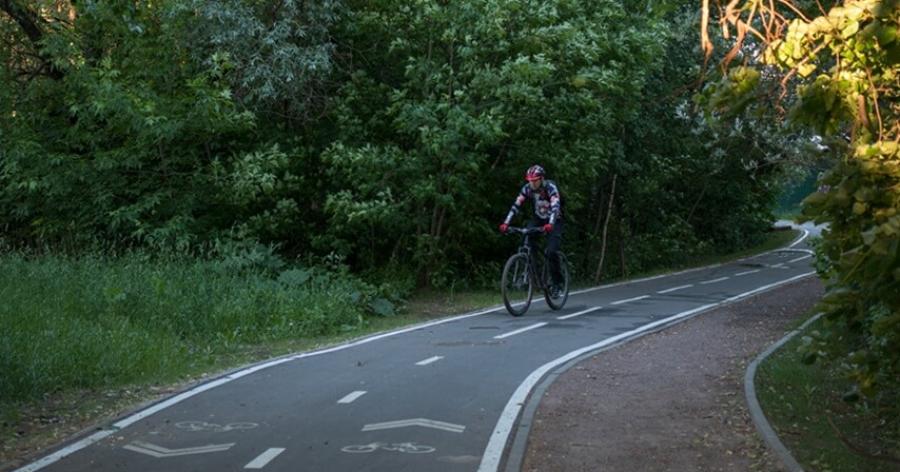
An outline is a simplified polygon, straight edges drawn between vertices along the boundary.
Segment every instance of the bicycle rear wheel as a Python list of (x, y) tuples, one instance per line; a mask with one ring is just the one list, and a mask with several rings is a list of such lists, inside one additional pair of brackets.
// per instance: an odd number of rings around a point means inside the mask
[(501, 280), (501, 288), (504, 304), (511, 315), (516, 316), (520, 316), (526, 312), (530, 305), (533, 295), (533, 282), (528, 269), (528, 257), (524, 254), (516, 254), (509, 258), (504, 267)]
[(544, 271), (545, 289), (544, 293), (545, 299), (549, 307), (554, 310), (559, 310), (563, 308), (567, 300), (569, 293), (569, 279), (570, 277), (567, 260), (564, 254), (559, 253), (560, 272), (562, 277), (562, 281), (558, 296), (555, 298), (551, 296), (550, 285), (552, 281), (549, 271), (549, 264), (545, 264)]

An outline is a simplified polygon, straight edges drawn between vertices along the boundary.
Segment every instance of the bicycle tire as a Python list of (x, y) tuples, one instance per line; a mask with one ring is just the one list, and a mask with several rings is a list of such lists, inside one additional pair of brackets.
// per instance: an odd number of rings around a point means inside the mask
[[(515, 254), (508, 259), (503, 269), (501, 281), (501, 289), (503, 300), (508, 312), (513, 316), (521, 316), (527, 311), (532, 301), (534, 284), (528, 266), (528, 257), (524, 254)], [(514, 294), (511, 288), (516, 287), (516, 283), (520, 284), (524, 283), (527, 287), (524, 300), (517, 300), (517, 294)], [(518, 310), (515, 305), (519, 305)]]
[(431, 446), (410, 444), (406, 444), (404, 445), (398, 446), (396, 450), (399, 452), (415, 454), (429, 453), (433, 452), (437, 449)]
[(551, 297), (549, 280), (550, 282), (549, 264), (545, 264), (545, 285), (544, 296), (547, 303), (550, 308), (555, 311), (561, 310), (564, 307), (569, 295), (570, 276), (569, 272), (567, 259), (563, 253), (559, 253), (559, 258), (560, 270), (563, 280), (563, 285), (560, 297), (555, 299)]
[(350, 453), (370, 453), (377, 450), (382, 446), (378, 445), (367, 444), (365, 445), (354, 445), (346, 446), (341, 449), (343, 452)]

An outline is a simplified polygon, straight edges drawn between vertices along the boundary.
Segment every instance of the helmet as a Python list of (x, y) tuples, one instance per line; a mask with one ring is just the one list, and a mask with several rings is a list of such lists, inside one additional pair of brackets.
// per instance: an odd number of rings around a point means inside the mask
[(543, 178), (545, 173), (543, 168), (539, 165), (533, 165), (526, 171), (525, 178), (526, 180), (531, 181), (541, 179)]

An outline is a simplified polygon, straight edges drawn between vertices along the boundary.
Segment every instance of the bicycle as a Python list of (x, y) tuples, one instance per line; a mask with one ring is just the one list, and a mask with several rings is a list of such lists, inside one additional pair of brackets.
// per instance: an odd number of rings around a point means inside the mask
[(342, 452), (353, 453), (368, 453), (373, 452), (379, 449), (389, 451), (396, 452), (417, 454), (424, 453), (430, 453), (436, 450), (434, 447), (423, 445), (417, 445), (411, 442), (390, 444), (381, 442), (374, 442), (363, 445), (356, 445), (346, 446), (342, 448)]
[(552, 310), (559, 310), (563, 308), (569, 295), (569, 273), (567, 259), (562, 252), (558, 253), (559, 257), (559, 265), (562, 281), (559, 293), (554, 297), (551, 291), (552, 282), (549, 265), (541, 251), (536, 250), (532, 238), (533, 234), (543, 233), (542, 228), (527, 228), (509, 227), (506, 233), (517, 233), (523, 235), (522, 241), (517, 252), (508, 259), (503, 269), (501, 281), (501, 288), (504, 304), (511, 315), (520, 316), (524, 314), (530, 306), (535, 286), (544, 292), (544, 298)]

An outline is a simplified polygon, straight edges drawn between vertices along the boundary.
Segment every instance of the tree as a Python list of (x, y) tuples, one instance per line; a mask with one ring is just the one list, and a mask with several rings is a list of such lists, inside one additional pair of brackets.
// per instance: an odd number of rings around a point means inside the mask
[[(828, 292), (820, 305), (827, 321), (827, 329), (819, 341), (810, 343), (807, 360), (826, 355), (847, 365), (860, 393), (896, 408), (900, 387), (900, 199), (900, 41), (897, 34), (900, 23), (900, 3), (896, 0), (850, 0), (828, 9), (806, 3), (779, 2), (732, 2), (722, 8), (719, 20), (725, 31), (735, 31), (734, 45), (721, 64), (726, 69), (732, 59), (741, 60), (743, 65), (731, 69), (730, 82), (718, 89), (721, 108), (736, 104), (760, 83), (759, 77), (774, 79), (777, 87), (762, 92), (774, 103), (786, 105), (782, 117), (795, 126), (809, 128), (822, 135), (842, 156), (821, 182), (827, 187), (804, 200), (804, 217), (829, 226), (818, 249), (820, 274), (826, 282)], [(703, 43), (708, 54), (713, 50), (704, 28)], [(708, 0), (703, 1), (703, 11), (708, 12)], [(850, 392), (847, 398), (855, 398), (858, 392)]]

